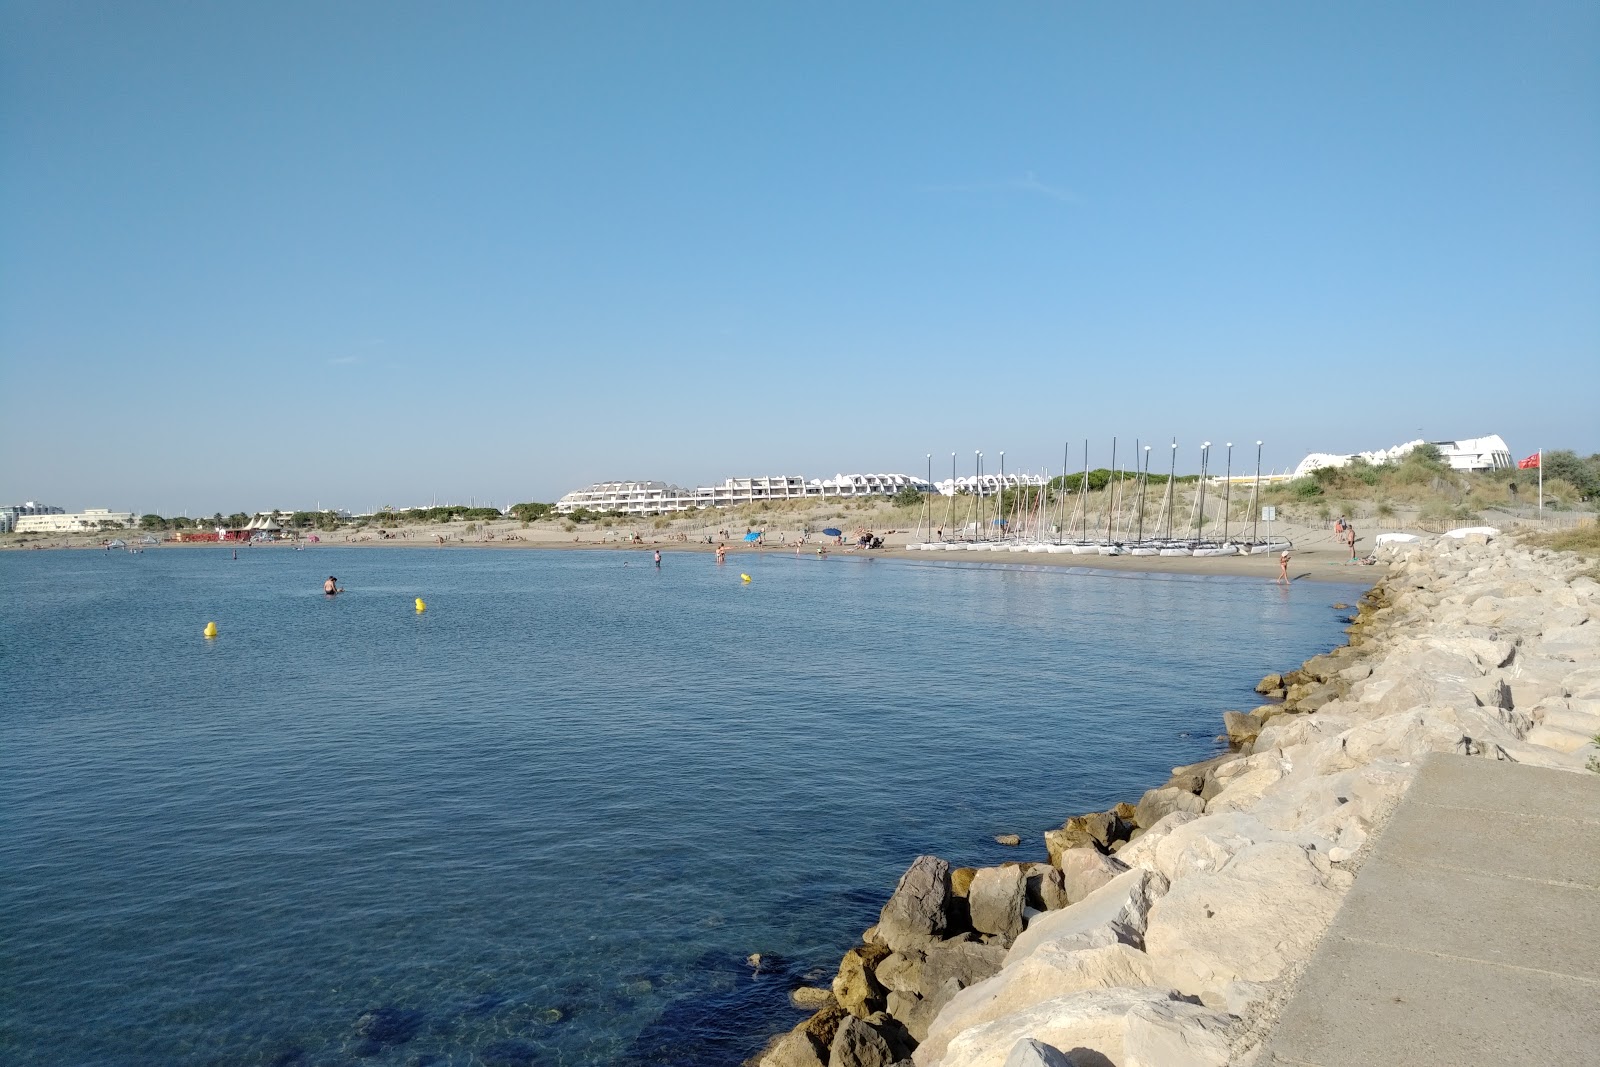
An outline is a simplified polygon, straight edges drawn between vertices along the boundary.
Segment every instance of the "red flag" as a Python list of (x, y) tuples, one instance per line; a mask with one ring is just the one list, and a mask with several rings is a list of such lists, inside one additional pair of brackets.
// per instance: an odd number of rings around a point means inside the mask
[(1533, 469), (1541, 467), (1540, 457), (1540, 453), (1536, 452), (1518, 463), (1518, 469)]

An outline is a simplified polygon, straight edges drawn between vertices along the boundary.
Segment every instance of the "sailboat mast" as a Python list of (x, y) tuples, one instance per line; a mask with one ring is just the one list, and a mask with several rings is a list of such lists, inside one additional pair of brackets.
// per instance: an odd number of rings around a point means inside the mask
[(1146, 494), (1147, 487), (1151, 446), (1143, 446), (1143, 470), (1139, 479), (1138, 532), (1136, 540), (1141, 543), (1143, 542), (1143, 526), (1145, 514)]
[(1260, 509), (1259, 500), (1261, 452), (1263, 441), (1257, 440), (1258, 451), (1255, 471), (1254, 486), (1252, 497), (1252, 543), (1259, 543), (1258, 532), (1258, 524)]
[(1231, 458), (1232, 442), (1226, 442), (1227, 454), (1225, 473), (1224, 525), (1222, 543), (1226, 544), (1228, 540), (1231, 499)]
[(1117, 457), (1117, 439), (1114, 435), (1111, 462), (1108, 474), (1108, 483), (1106, 525), (1106, 543), (1112, 543), (1112, 527), (1115, 499), (1115, 483), (1114, 479)]
[(1164, 508), (1165, 514), (1165, 540), (1171, 540), (1171, 527), (1175, 502), (1175, 466), (1177, 446), (1175, 437), (1171, 445), (1171, 460), (1169, 470), (1169, 478)]

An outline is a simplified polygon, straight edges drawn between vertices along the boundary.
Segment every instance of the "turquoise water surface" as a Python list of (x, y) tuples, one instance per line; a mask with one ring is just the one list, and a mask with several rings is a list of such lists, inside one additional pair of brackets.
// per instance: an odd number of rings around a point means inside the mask
[[(800, 1017), (785, 1000), (793, 985), (826, 979), (914, 855), (930, 851), (967, 865), (1043, 855), (1039, 834), (1069, 815), (1134, 798), (1177, 765), (1212, 755), (1222, 707), (1250, 707), (1255, 679), (1341, 642), (1341, 621), (1330, 605), (1358, 590), (1241, 580), (1182, 580), (739, 552), (720, 568), (709, 555), (668, 553), (659, 571), (646, 552), (389, 549), (198, 549), (0, 554), (0, 723), (0, 1063), (49, 1065), (735, 1064)], [(319, 594), (329, 572), (350, 591), (335, 599)], [(992, 843), (1002, 831), (1024, 835), (1022, 850)], [(743, 960), (754, 951), (772, 961), (757, 974)]]

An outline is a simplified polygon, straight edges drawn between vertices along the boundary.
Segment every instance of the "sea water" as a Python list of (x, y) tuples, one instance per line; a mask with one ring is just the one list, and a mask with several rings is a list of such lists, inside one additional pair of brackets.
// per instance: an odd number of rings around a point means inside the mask
[[(0, 1062), (18, 1065), (735, 1064), (801, 1017), (786, 1001), (796, 984), (825, 982), (915, 855), (933, 852), (964, 866), (1043, 856), (1040, 834), (1072, 814), (1135, 798), (1177, 765), (1214, 755), (1221, 709), (1251, 706), (1254, 680), (1340, 642), (1339, 602), (1359, 591), (1332, 585), (1141, 577), (739, 551), (720, 567), (709, 554), (592, 551), (267, 548), (0, 553)], [(331, 572), (348, 591), (330, 599), (319, 590)], [(994, 843), (1005, 832), (1022, 834), (1022, 849)]]

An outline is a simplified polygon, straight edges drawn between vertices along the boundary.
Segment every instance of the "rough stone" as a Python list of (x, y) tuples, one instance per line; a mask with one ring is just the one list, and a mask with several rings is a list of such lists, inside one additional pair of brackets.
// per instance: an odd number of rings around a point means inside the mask
[(887, 992), (875, 975), (876, 966), (892, 954), (885, 945), (861, 945), (848, 950), (842, 958), (831, 988), (834, 997), (848, 1014), (861, 1018), (883, 1009)]
[(758, 1067), (823, 1067), (827, 1062), (827, 1046), (818, 1044), (816, 1040), (802, 1025), (774, 1039), (755, 1060)]
[(924, 1039), (931, 1056), (940, 1055), (951, 1039), (960, 1032), (1053, 998), (1090, 989), (1147, 986), (1162, 981), (1158, 969), (1149, 956), (1130, 946), (1121, 943), (1085, 949), (1046, 944), (1033, 954), (984, 981), (955, 993), (939, 1014)]
[(1136, 807), (1135, 822), (1139, 827), (1149, 829), (1164, 816), (1173, 811), (1186, 811), (1198, 814), (1205, 810), (1205, 801), (1186, 790), (1173, 788), (1152, 789), (1145, 793)]
[(831, 989), (811, 986), (800, 986), (790, 991), (789, 998), (791, 1005), (800, 1009), (813, 1011), (825, 1006), (833, 997)]
[(1063, 947), (1093, 947), (1121, 943), (1141, 947), (1146, 918), (1152, 903), (1168, 890), (1167, 878), (1139, 867), (1122, 873), (1082, 900), (1062, 910), (1038, 915), (1015, 941), (1006, 957), (1007, 966), (1024, 958), (1048, 942), (1058, 942)]
[(1072, 1061), (1057, 1048), (1031, 1038), (1024, 1038), (1014, 1046), (1004, 1062), (1004, 1067), (1075, 1067)]
[(1128, 869), (1129, 865), (1117, 858), (1104, 855), (1094, 848), (1077, 848), (1064, 851), (1056, 859), (1063, 876), (1063, 889), (1069, 902), (1075, 902), (1083, 899)]
[(1026, 881), (1026, 906), (1039, 911), (1051, 911), (1066, 907), (1071, 901), (1062, 870), (1047, 864), (1031, 864), (1028, 869)]
[(1246, 845), (1216, 873), (1198, 874), (1178, 880), (1151, 908), (1143, 943), (1177, 989), (1190, 995), (1219, 990), (1230, 981), (1268, 982), (1280, 978), (1291, 964), (1307, 957), (1337, 910), (1341, 892), (1333, 888), (1299, 845), (1277, 841)]
[(1003, 833), (995, 836), (994, 840), (998, 845), (1014, 847), (1020, 845), (1021, 839), (1019, 835), (1012, 833)]
[[(1224, 1067), (1228, 1061), (1228, 1036), (1232, 1023), (1226, 1014), (1177, 998), (1167, 990), (1118, 988), (1092, 990), (1052, 999), (963, 1032), (950, 1041), (940, 1067), (1004, 1067), (1005, 1060), (1018, 1041), (1028, 1037), (1070, 1052), (1074, 1061), (1086, 1064), (1115, 1064), (1124, 1067)], [(1168, 1051), (1179, 1053), (1165, 1062), (1146, 1057)], [(925, 1067), (935, 1061), (918, 1055), (915, 1063)], [(1099, 1053), (1092, 1060), (1087, 1053)]]
[(1269, 693), (1284, 687), (1284, 680), (1282, 674), (1275, 673), (1264, 676), (1256, 685), (1255, 692), (1262, 694)]
[(902, 1058), (898, 1053), (903, 1050), (894, 1048), (881, 1028), (862, 1019), (851, 1017), (842, 1022), (830, 1046), (829, 1067), (889, 1067)]
[(881, 911), (878, 936), (889, 947), (898, 951), (904, 947), (914, 946), (942, 936), (948, 927), (948, 909), (951, 897), (951, 879), (949, 863), (935, 856), (926, 855), (917, 857), (900, 879), (894, 892)]
[[(1255, 740), (1261, 731), (1263, 725), (1261, 719), (1253, 713), (1244, 713), (1230, 710), (1223, 713), (1224, 726), (1229, 740), (1236, 745)], [(1202, 790), (1198, 788), (1189, 791), (1198, 793)], [(1202, 777), (1200, 784), (1202, 789), (1205, 781)]]
[(1026, 899), (1026, 874), (1019, 866), (1009, 865), (980, 869), (975, 876), (967, 894), (972, 927), (982, 933), (994, 934), (1013, 940), (1023, 929), (1022, 914)]

